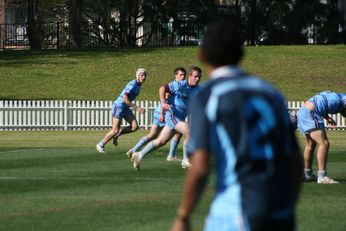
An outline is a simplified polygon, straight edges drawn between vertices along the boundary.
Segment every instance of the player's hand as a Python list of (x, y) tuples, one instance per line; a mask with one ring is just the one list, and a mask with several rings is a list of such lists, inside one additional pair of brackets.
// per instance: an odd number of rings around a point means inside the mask
[(327, 124), (331, 125), (332, 128), (335, 128), (337, 124), (332, 118), (328, 118), (327, 120)]
[(191, 229), (189, 220), (182, 219), (178, 218), (176, 218), (172, 226), (171, 227), (170, 231), (190, 231)]
[(163, 104), (162, 105), (162, 109), (165, 110), (169, 110), (171, 107), (169, 104), (165, 103)]
[(161, 123), (165, 121), (165, 118), (163, 114), (160, 114), (159, 121), (160, 123), (161, 121)]
[(141, 107), (137, 107), (134, 109), (138, 112), (143, 113), (145, 112), (145, 109)]

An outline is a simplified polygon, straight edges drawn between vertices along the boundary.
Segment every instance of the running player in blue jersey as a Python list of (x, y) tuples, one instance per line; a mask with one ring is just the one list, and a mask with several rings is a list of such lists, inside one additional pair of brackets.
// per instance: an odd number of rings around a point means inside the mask
[[(136, 78), (128, 83), (121, 93), (114, 102), (112, 106), (111, 112), (112, 116), (112, 128), (105, 136), (96, 146), (96, 150), (101, 153), (105, 153), (105, 146), (114, 136), (115, 142), (113, 143), (117, 144), (117, 138), (122, 135), (136, 131), (138, 128), (138, 123), (135, 116), (130, 108), (131, 107), (136, 111), (143, 113), (144, 109), (140, 107), (131, 102), (139, 95), (141, 88), (142, 84), (145, 82), (147, 74), (146, 70), (143, 68), (139, 68), (136, 72)], [(129, 124), (129, 126), (122, 129), (120, 129), (122, 119), (125, 119)]]
[[(127, 157), (131, 158), (133, 153), (138, 151), (143, 146), (157, 137), (162, 129), (165, 125), (165, 123), (164, 119), (160, 118), (162, 115), (161, 104), (159, 104), (156, 108), (154, 112), (154, 116), (150, 131), (150, 133), (139, 140), (138, 143), (127, 152)], [(174, 161), (178, 160), (175, 156), (175, 151), (177, 147), (182, 136), (180, 133), (175, 133), (175, 134), (171, 140), (169, 153), (167, 157), (167, 161)], [(186, 70), (182, 67), (179, 67), (174, 70), (174, 73), (175, 81), (179, 82), (185, 79), (186, 74)]]
[(304, 151), (304, 181), (316, 181), (316, 176), (313, 174), (312, 169), (313, 156), (315, 148), (318, 144), (317, 155), (318, 170), (317, 174), (317, 183), (326, 184), (333, 184), (338, 182), (327, 176), (327, 160), (329, 147), (329, 143), (325, 129), (324, 119), (332, 126), (336, 126), (336, 122), (328, 114), (335, 114), (339, 113), (346, 118), (346, 94), (328, 91), (324, 91), (310, 98), (299, 110), (297, 114), (298, 124), (299, 130), (305, 135), (306, 141), (306, 145)]
[[(186, 150), (186, 145), (188, 140), (189, 134), (189, 126), (186, 121), (187, 113), (187, 102), (190, 97), (197, 93), (200, 89), (198, 85), (201, 77), (202, 72), (199, 67), (192, 67), (188, 73), (188, 79), (181, 82), (173, 81), (168, 84), (161, 87), (159, 91), (160, 100), (163, 110), (165, 110), (165, 120), (166, 124), (156, 139), (149, 143), (140, 152), (136, 152), (132, 155), (133, 165), (135, 169), (139, 169), (142, 160), (144, 156), (153, 150), (165, 145), (168, 141), (173, 136), (176, 131), (186, 136), (186, 139), (184, 140), (183, 153), (182, 168), (189, 168), (191, 165), (187, 157)], [(169, 97), (167, 101), (165, 97), (166, 93), (169, 93)]]
[(216, 194), (210, 208), (204, 229), (208, 231), (251, 230), (294, 230), (295, 205), (297, 200), (302, 173), (302, 159), (299, 151), (299, 147), (290, 121), (284, 99), (280, 92), (258, 77), (250, 75), (238, 67), (243, 53), (242, 40), (239, 32), (240, 28), (232, 19), (212, 23), (205, 32), (201, 48), (200, 58), (209, 74), (210, 78), (189, 105), (191, 113), (191, 131), (188, 151), (191, 156), (192, 168), (188, 172), (185, 180), (183, 198), (179, 207), (177, 216), (171, 230), (176, 231), (190, 230), (189, 221), (192, 212), (202, 194), (207, 182), (207, 178), (212, 168), (210, 163), (215, 163), (216, 173)]

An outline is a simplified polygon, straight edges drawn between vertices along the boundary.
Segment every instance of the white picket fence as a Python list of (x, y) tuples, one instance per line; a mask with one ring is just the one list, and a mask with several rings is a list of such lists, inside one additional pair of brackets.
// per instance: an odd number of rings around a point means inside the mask
[[(0, 131), (9, 130), (99, 130), (111, 128), (112, 120), (111, 111), (110, 111), (113, 101), (70, 101), (66, 100), (62, 101), (51, 101), (45, 100), (27, 101), (12, 100), (8, 101), (0, 101)], [(138, 121), (140, 128), (145, 129), (151, 128), (150, 127), (153, 116), (154, 108), (158, 105), (159, 101), (139, 101), (135, 104), (142, 107), (147, 111), (144, 113), (140, 113), (136, 112), (135, 115)], [(123, 121), (122, 126), (126, 126), (126, 122)]]
[[(37, 100), (33, 101), (27, 100), (2, 100), (0, 103), (0, 131), (19, 130), (98, 130), (109, 129), (111, 128), (112, 118), (110, 110), (113, 102), (111, 101), (71, 101), (67, 100), (61, 101)], [(141, 129), (150, 129), (154, 111), (159, 102), (157, 101), (135, 101), (136, 105), (145, 108), (145, 113), (140, 113), (136, 112), (135, 115)], [(339, 114), (331, 116), (337, 123), (336, 129), (346, 129), (346, 120)], [(287, 102), (288, 110), (297, 110), (305, 102)], [(126, 122), (124, 120), (121, 126), (126, 126)]]

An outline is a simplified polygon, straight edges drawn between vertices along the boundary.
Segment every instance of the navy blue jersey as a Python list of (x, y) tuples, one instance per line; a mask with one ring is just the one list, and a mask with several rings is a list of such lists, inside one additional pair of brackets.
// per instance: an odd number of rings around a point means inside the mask
[(216, 72), (189, 104), (189, 109), (191, 113), (191, 135), (189, 146), (190, 153), (197, 149), (204, 149), (215, 156), (217, 167), (217, 176), (216, 195), (209, 214), (221, 217), (231, 216), (235, 217), (243, 214), (248, 217), (258, 217), (263, 216), (284, 219), (293, 218), (294, 197), (288, 164), (292, 150), (298, 148), (293, 130), (291, 126), (286, 105), (283, 96), (269, 84), (259, 78), (248, 75), (239, 68), (231, 67), (224, 67)]

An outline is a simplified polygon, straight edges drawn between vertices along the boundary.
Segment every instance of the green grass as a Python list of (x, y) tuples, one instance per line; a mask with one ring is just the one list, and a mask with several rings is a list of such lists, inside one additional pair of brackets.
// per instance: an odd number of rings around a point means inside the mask
[[(56, 50), (0, 52), (0, 99), (60, 99), (83, 100), (113, 100), (120, 92), (128, 81), (134, 78), (135, 72), (138, 67), (145, 67), (149, 74), (138, 100), (156, 100), (158, 96), (158, 88), (173, 79), (173, 68), (180, 66), (188, 67), (194, 65), (201, 65), (197, 58), (198, 47), (161, 47), (159, 48), (115, 49)], [(325, 90), (331, 90), (344, 92), (346, 83), (345, 75), (346, 71), (346, 46), (341, 44), (336, 46), (268, 46), (246, 47), (246, 55), (241, 65), (249, 72), (262, 76), (281, 90), (286, 96), (288, 100), (304, 100), (318, 92)], [(202, 78), (206, 79), (206, 73)]]
[[(143, 168), (140, 172), (135, 171), (125, 153), (129, 147), (137, 141), (143, 133), (142, 131), (130, 136), (125, 136), (120, 139), (121, 143), (118, 148), (108, 145), (108, 153), (104, 155), (96, 153), (94, 149), (95, 142), (103, 136), (106, 131), (81, 132), (0, 132), (0, 230), (163, 230), (167, 230), (174, 216), (181, 193), (184, 172), (178, 163), (166, 162), (164, 153), (168, 152), (167, 148), (162, 149), (148, 156), (143, 163)], [(208, 207), (205, 202), (201, 213), (194, 219), (199, 223), (196, 227), (202, 228), (202, 221)]]
[[(140, 131), (120, 138), (118, 147), (107, 145), (107, 153), (102, 155), (95, 152), (94, 145), (107, 131), (70, 131), (12, 132), (8, 131), (0, 133), (0, 230), (132, 230), (168, 230), (176, 211), (182, 192), (182, 187), (185, 171), (180, 168), (179, 163), (165, 162), (165, 156), (168, 151), (167, 146), (152, 153), (145, 158), (141, 170), (137, 172), (133, 169), (130, 161), (126, 158), (125, 153), (146, 131)], [(304, 183), (298, 207), (298, 230), (314, 230), (318, 231), (331, 230), (343, 230), (346, 226), (345, 213), (346, 171), (345, 173), (346, 153), (345, 131), (328, 131), (331, 144), (329, 166), (329, 174), (341, 182), (337, 185), (318, 185), (314, 183)], [(194, 230), (201, 230), (213, 193), (214, 176), (211, 176), (207, 191), (192, 218)], [(177, 152), (180, 157), (182, 150), (180, 145)], [(298, 133), (299, 140), (303, 143), (303, 137)]]

